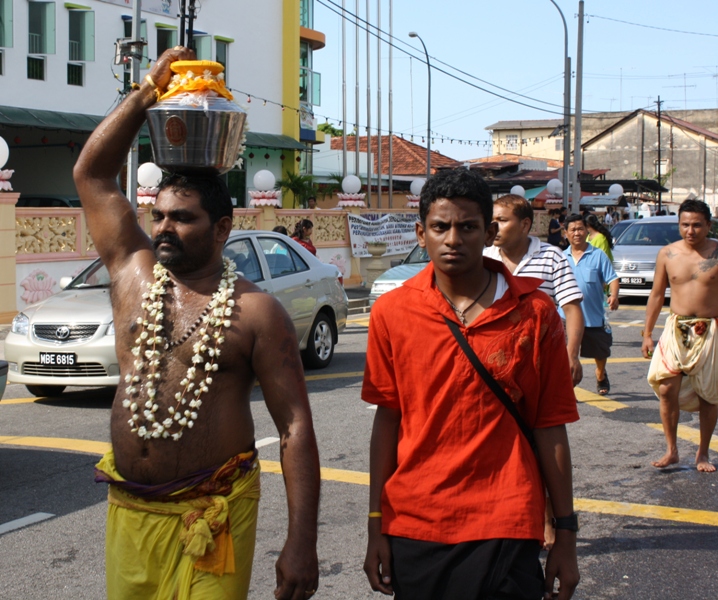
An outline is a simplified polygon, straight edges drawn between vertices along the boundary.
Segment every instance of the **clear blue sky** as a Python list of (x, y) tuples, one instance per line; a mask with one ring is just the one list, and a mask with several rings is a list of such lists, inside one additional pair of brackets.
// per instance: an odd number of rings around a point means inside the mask
[[(433, 64), (473, 84), (530, 105), (526, 107), (494, 96), (433, 69), (432, 74), (432, 147), (457, 160), (490, 155), (489, 146), (441, 142), (440, 137), (468, 140), (489, 141), (486, 127), (500, 120), (562, 118), (564, 33), (560, 15), (550, 0), (394, 0), (394, 34), (396, 46), (393, 63), (394, 131), (420, 144), (427, 128), (427, 65), (404, 54), (400, 49), (410, 50), (417, 58), (424, 55), (419, 41), (408, 37), (408, 31), (416, 31), (423, 38)], [(584, 30), (583, 112), (654, 108), (658, 95), (664, 101), (663, 110), (718, 107), (718, 2), (714, 0), (586, 0), (584, 10), (587, 17)], [(315, 0), (315, 28), (326, 34), (327, 47), (314, 53), (314, 69), (322, 74), (322, 104), (315, 109), (320, 124), (326, 115), (336, 127), (342, 116), (341, 75), (341, 18), (333, 10), (342, 0)], [(355, 25), (347, 22), (347, 119), (350, 131), (355, 121)], [(577, 50), (578, 0), (556, 0), (568, 24), (569, 52), (575, 74)], [(366, 33), (360, 31), (360, 134), (366, 134)], [(382, 44), (382, 130), (388, 130), (388, 45)], [(377, 39), (371, 36), (372, 128), (377, 126)], [(381, 28), (389, 34), (389, 0), (382, 0)], [(370, 0), (370, 22), (376, 26), (378, 0)], [(358, 0), (360, 18), (366, 18), (366, 0)], [(355, 13), (357, 0), (346, 0), (346, 11)], [(575, 102), (575, 76), (572, 80), (572, 113)]]

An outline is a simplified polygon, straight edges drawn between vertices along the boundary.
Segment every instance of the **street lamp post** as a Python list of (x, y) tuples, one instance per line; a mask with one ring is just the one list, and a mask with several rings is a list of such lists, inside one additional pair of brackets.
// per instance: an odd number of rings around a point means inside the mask
[(570, 85), (571, 63), (568, 54), (568, 38), (567, 25), (562, 11), (554, 0), (548, 0), (553, 4), (560, 14), (563, 23), (564, 33), (564, 120), (563, 126), (564, 130), (563, 189), (563, 206), (568, 208), (569, 190), (569, 174), (570, 152)]
[(408, 37), (417, 38), (421, 43), (425, 54), (428, 71), (428, 96), (427, 119), (427, 163), (426, 167), (427, 171), (427, 178), (431, 177), (431, 67), (428, 52), (422, 38), (415, 32), (410, 32)]

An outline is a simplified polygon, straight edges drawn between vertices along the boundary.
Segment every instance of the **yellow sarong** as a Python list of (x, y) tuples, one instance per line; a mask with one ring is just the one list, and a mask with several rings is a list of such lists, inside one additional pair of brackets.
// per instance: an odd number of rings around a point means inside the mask
[(718, 344), (716, 344), (716, 319), (710, 318), (682, 317), (671, 313), (667, 319), (663, 333), (655, 349), (649, 368), (648, 381), (658, 397), (660, 381), (683, 373), (679, 395), (679, 405), (681, 410), (694, 412), (699, 410), (699, 397), (712, 404), (718, 404)]
[[(173, 494), (179, 500), (157, 501), (147, 500), (131, 495), (114, 485), (109, 484), (106, 546), (107, 598), (111, 600), (191, 600), (246, 599), (248, 594), (255, 542), (260, 484), (260, 468), (257, 460), (253, 469), (234, 480), (228, 495), (209, 495), (183, 500), (181, 495), (193, 488)], [(124, 480), (115, 467), (114, 454), (110, 450), (96, 467), (115, 480)]]

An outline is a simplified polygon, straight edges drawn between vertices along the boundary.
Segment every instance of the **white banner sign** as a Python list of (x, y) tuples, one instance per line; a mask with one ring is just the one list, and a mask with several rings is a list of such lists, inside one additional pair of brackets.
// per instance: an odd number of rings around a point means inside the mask
[[(177, 0), (142, 0), (141, 6), (142, 12), (147, 12), (159, 14), (168, 17), (176, 17), (179, 10), (178, 7)], [(134, 7), (134, 0), (101, 0), (101, 1), (130, 8)]]
[(416, 244), (415, 224), (418, 219), (417, 213), (393, 213), (383, 215), (379, 213), (366, 213), (361, 216), (351, 214), (347, 215), (348, 220), (352, 257), (367, 257), (371, 256), (367, 250), (367, 242), (383, 242), (387, 244), (387, 250), (385, 255), (390, 255), (408, 253)]

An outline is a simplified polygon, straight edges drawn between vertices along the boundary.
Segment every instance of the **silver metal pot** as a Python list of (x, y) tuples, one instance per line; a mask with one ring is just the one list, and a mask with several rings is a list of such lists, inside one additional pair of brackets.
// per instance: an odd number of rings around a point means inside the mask
[(207, 99), (207, 107), (180, 103), (179, 97), (171, 97), (161, 101), (146, 111), (155, 163), (163, 169), (169, 171), (178, 171), (198, 174), (202, 173), (221, 174), (226, 173), (235, 165), (240, 153), (246, 119), (246, 114), (237, 104), (223, 97), (212, 97)]

